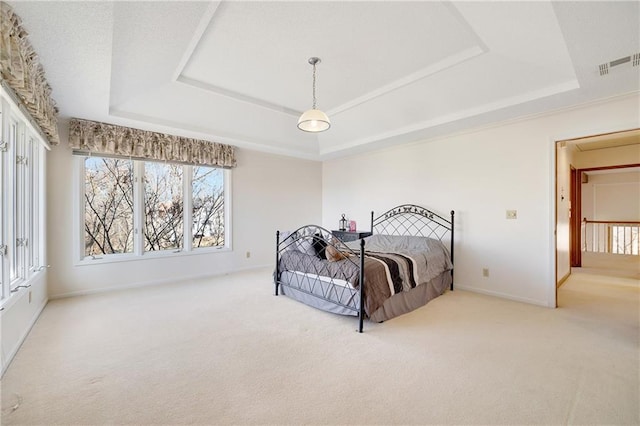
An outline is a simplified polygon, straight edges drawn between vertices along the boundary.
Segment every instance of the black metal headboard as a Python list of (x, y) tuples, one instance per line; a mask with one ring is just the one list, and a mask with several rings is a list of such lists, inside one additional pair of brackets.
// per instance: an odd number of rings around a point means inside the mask
[[(371, 232), (374, 234), (397, 235), (411, 235), (437, 239), (442, 242), (448, 237), (450, 244), (450, 258), (453, 265), (454, 258), (454, 216), (455, 212), (451, 210), (449, 220), (423, 207), (411, 204), (404, 204), (393, 208), (375, 218), (373, 210), (371, 213)], [(453, 283), (452, 281), (451, 288), (453, 291)], [(453, 269), (451, 273), (453, 281)]]

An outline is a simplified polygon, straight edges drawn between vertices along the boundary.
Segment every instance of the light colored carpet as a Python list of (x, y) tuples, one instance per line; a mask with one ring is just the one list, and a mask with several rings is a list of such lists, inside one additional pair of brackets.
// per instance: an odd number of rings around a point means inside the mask
[(635, 255), (627, 255), (604, 253), (582, 252), (582, 268), (574, 268), (581, 269), (585, 272), (596, 274), (603, 274), (629, 278), (640, 279), (640, 263), (639, 256)]
[(574, 273), (560, 289), (560, 309), (543, 308), (462, 291), (449, 292), (416, 311), (382, 324), (365, 323), (365, 334), (356, 334), (356, 319), (321, 312), (282, 296), (274, 297), (269, 270), (237, 273), (214, 279), (50, 301), (2, 380), (2, 424), (505, 424), (639, 424), (639, 291), (638, 280)]

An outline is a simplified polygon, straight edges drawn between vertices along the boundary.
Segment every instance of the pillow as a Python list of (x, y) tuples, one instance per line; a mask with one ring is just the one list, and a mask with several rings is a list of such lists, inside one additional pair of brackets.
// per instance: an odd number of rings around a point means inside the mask
[(296, 233), (291, 231), (281, 231), (280, 234), (280, 244), (284, 247), (283, 251), (293, 251), (297, 250), (297, 244), (295, 241)]
[(331, 245), (327, 245), (325, 252), (327, 260), (331, 262), (333, 262), (341, 260), (347, 258), (347, 255), (342, 252), (338, 250), (333, 246)]
[(298, 239), (296, 243), (297, 245), (297, 250), (306, 254), (313, 255), (317, 255), (317, 253), (310, 238), (298, 235)]
[(327, 258), (326, 253), (327, 243), (322, 237), (320, 234), (315, 234), (312, 241), (312, 245), (315, 251), (317, 256), (321, 259), (326, 260)]
[(392, 252), (415, 251), (429, 250), (429, 238), (420, 236), (375, 234), (366, 239), (366, 249), (372, 251), (387, 251)]

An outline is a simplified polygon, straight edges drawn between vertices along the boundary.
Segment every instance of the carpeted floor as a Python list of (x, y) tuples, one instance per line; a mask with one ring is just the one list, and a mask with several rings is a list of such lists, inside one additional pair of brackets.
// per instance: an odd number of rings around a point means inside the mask
[(574, 270), (595, 274), (604, 274), (612, 276), (616, 276), (636, 279), (640, 281), (640, 262), (637, 255), (625, 255), (605, 253), (582, 252), (582, 267)]
[(449, 292), (416, 311), (382, 324), (365, 323), (365, 334), (356, 334), (356, 320), (318, 311), (281, 296), (274, 297), (269, 270), (238, 273), (214, 279), (50, 301), (2, 380), (2, 424), (491, 424), (640, 424), (639, 357), (639, 283), (636, 279), (579, 273), (573, 274), (559, 290), (559, 309), (543, 308), (462, 291)]

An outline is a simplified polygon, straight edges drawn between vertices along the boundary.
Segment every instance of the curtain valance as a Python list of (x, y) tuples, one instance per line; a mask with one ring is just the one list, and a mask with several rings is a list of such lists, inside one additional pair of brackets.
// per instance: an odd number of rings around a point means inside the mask
[(69, 145), (72, 149), (89, 154), (104, 154), (141, 159), (145, 159), (228, 168), (236, 167), (235, 147), (228, 145), (207, 141), (159, 133), (110, 124), (73, 118), (70, 123), (69, 136)]
[(48, 139), (50, 144), (55, 145), (59, 144), (59, 135), (57, 125), (57, 115), (58, 111), (55, 103), (51, 97), (51, 88), (45, 78), (45, 73), (36, 53), (28, 39), (28, 34), (22, 26), (20, 18), (6, 2), (0, 1), (0, 75), (10, 88), (17, 96), (33, 119)]

